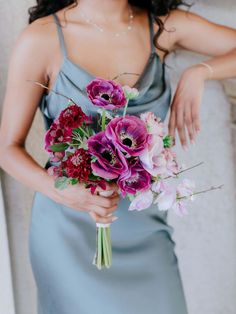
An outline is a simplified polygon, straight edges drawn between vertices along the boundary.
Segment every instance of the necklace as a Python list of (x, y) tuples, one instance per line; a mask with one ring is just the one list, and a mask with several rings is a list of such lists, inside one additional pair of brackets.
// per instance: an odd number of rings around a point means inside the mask
[[(118, 37), (122, 35), (126, 35), (127, 33), (133, 29), (133, 22), (134, 16), (132, 8), (130, 6), (129, 11), (129, 22), (127, 28), (123, 31), (119, 32), (115, 32), (113, 35), (113, 36)], [(94, 22), (84, 14), (85, 13), (81, 11), (81, 9), (80, 8), (79, 13), (84, 21), (89, 24), (90, 24), (102, 33), (105, 31), (104, 28), (100, 27), (99, 25)]]

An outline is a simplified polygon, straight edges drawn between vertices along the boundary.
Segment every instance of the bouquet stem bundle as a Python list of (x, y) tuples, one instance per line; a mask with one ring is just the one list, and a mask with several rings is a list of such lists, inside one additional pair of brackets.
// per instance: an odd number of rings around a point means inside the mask
[(93, 262), (93, 266), (94, 264), (100, 271), (103, 267), (110, 268), (112, 264), (112, 246), (111, 241), (110, 224), (103, 224), (97, 223), (96, 226), (96, 250)]
[[(100, 271), (103, 267), (110, 268), (112, 264), (112, 249), (111, 232), (110, 223), (105, 224), (103, 223), (96, 223), (96, 250), (93, 261), (93, 265), (95, 265)], [(101, 191), (100, 190), (99, 195), (107, 197), (112, 195), (114, 191)]]

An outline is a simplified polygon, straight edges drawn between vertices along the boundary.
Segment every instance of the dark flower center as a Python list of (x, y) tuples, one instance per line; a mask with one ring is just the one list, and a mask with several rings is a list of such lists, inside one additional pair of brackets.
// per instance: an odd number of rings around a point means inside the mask
[(108, 94), (102, 94), (101, 97), (106, 100), (109, 101), (110, 97)]
[(116, 159), (114, 153), (113, 155), (112, 151), (108, 150), (106, 150), (101, 154), (103, 158), (107, 160), (110, 164), (114, 164)]
[(126, 145), (124, 146), (133, 147), (131, 148), (135, 147), (135, 142), (132, 136), (130, 136), (126, 133), (125, 132), (121, 132), (120, 134), (120, 138), (122, 142), (122, 144)]
[(130, 138), (126, 138), (122, 140), (122, 143), (127, 146), (130, 147), (132, 146), (132, 140)]

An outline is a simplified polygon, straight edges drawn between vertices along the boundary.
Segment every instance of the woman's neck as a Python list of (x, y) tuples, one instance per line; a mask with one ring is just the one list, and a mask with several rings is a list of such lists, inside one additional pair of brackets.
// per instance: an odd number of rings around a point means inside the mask
[(112, 22), (110, 21), (116, 22), (127, 21), (128, 14), (129, 10), (129, 4), (128, 0), (80, 0), (78, 1), (78, 5), (75, 9), (74, 7), (74, 11), (76, 14), (80, 10), (90, 18), (97, 22), (103, 21)]

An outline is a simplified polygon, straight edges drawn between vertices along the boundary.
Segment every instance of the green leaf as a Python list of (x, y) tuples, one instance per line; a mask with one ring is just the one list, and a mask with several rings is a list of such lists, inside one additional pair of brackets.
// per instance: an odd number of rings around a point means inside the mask
[(164, 137), (163, 140), (164, 148), (171, 148), (173, 145), (173, 138), (169, 135), (168, 135)]
[(70, 179), (71, 178), (64, 177), (60, 177), (56, 179), (55, 182), (54, 187), (60, 190), (66, 189), (65, 188), (69, 185)]
[(99, 176), (95, 176), (95, 175), (91, 173), (89, 176), (89, 180), (93, 181), (97, 181), (98, 177)]
[(68, 151), (67, 151), (65, 155), (67, 156), (65, 157), (70, 157), (68, 156), (72, 155), (72, 152)]
[(71, 178), (70, 180), (70, 184), (75, 185), (79, 182), (79, 180), (75, 178)]
[(135, 195), (129, 194), (127, 194), (127, 197), (131, 203), (135, 198)]
[(55, 144), (50, 146), (50, 149), (54, 152), (59, 152), (64, 151), (70, 146), (66, 143), (58, 143), (60, 144)]
[(96, 156), (92, 156), (91, 158), (91, 162), (96, 162), (97, 161), (97, 157)]

